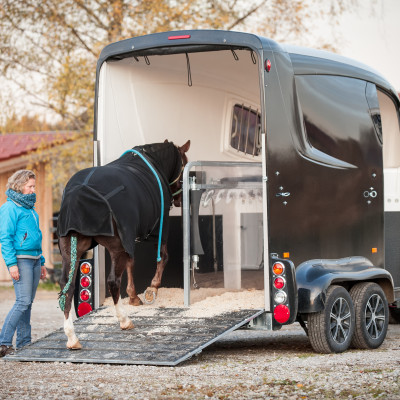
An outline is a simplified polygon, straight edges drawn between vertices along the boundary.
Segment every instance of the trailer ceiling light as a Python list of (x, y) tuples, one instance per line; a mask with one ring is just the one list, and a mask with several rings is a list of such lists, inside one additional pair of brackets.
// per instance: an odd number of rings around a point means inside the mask
[(86, 290), (88, 289), (83, 289), (80, 293), (80, 299), (85, 302), (90, 300), (91, 295), (90, 291)]
[(175, 36), (170, 36), (169, 35), (168, 40), (172, 40), (187, 39), (191, 38), (191, 35), (179, 35)]
[(283, 263), (279, 262), (275, 262), (273, 265), (273, 271), (275, 275), (280, 275), (284, 273), (285, 267)]
[(278, 304), (282, 304), (282, 303), (286, 302), (287, 298), (287, 296), (285, 292), (281, 290), (279, 290), (279, 291), (275, 293), (274, 298), (274, 302)]
[(92, 265), (89, 262), (85, 262), (81, 264), (80, 269), (82, 273), (86, 275), (90, 273), (92, 269)]
[(276, 279), (275, 277), (274, 283), (274, 287), (277, 289), (281, 289), (285, 287), (285, 279), (281, 277), (277, 277)]
[(289, 320), (290, 316), (290, 311), (288, 307), (284, 305), (279, 305), (275, 307), (274, 312), (274, 317), (277, 322), (282, 324), (287, 322)]
[(79, 317), (81, 317), (87, 314), (92, 311), (92, 308), (90, 304), (85, 302), (79, 304), (77, 312)]
[(89, 287), (91, 285), (91, 281), (90, 277), (86, 276), (83, 276), (80, 281), (81, 286), (85, 288)]

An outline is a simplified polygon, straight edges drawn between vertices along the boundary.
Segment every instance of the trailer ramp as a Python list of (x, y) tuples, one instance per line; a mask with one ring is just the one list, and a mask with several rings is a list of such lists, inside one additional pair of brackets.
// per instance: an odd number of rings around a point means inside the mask
[(73, 362), (82, 363), (134, 364), (174, 366), (200, 353), (203, 349), (216, 341), (226, 334), (243, 326), (259, 315), (263, 313), (263, 310), (244, 310), (228, 312), (210, 317), (187, 317), (184, 308), (155, 308), (149, 309), (149, 315), (141, 316), (134, 313), (129, 315), (135, 326), (134, 330), (122, 331), (116, 318), (112, 315), (101, 316), (102, 307), (95, 311), (74, 321), (75, 331), (83, 347), (81, 350), (67, 350), (66, 345), (66, 337), (62, 328), (36, 341), (30, 345), (11, 355), (5, 357), (4, 360), (9, 361)]

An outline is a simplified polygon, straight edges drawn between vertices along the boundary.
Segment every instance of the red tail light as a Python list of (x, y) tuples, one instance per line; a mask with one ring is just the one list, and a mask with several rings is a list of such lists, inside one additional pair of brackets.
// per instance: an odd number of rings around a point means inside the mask
[(80, 281), (81, 286), (85, 288), (89, 287), (91, 285), (91, 281), (90, 277), (86, 276), (83, 276)]
[(279, 305), (275, 307), (274, 312), (274, 317), (277, 322), (281, 324), (282, 324), (288, 321), (290, 317), (290, 311), (288, 307), (284, 305)]
[(83, 316), (92, 311), (92, 308), (90, 304), (85, 302), (79, 304), (77, 312), (79, 317)]
[(91, 295), (90, 291), (89, 291), (85, 289), (83, 289), (80, 293), (80, 297), (82, 301), (86, 301), (90, 300)]
[(278, 278), (275, 278), (274, 282), (274, 286), (276, 289), (280, 289), (284, 288), (285, 284), (285, 279), (281, 277), (276, 277)]

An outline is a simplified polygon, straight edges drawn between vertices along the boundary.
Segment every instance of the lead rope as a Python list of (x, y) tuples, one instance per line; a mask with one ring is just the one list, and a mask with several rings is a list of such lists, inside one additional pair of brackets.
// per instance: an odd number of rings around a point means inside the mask
[(71, 284), (74, 275), (76, 262), (77, 260), (77, 239), (75, 236), (71, 236), (71, 260), (69, 276), (68, 277), (68, 281), (63, 290), (60, 292), (59, 297), (59, 305), (61, 310), (64, 311), (65, 307), (66, 298), (66, 294)]
[(161, 261), (160, 251), (161, 247), (161, 242), (162, 232), (164, 213), (164, 199), (162, 187), (160, 180), (157, 173), (152, 166), (148, 161), (139, 151), (132, 149), (125, 151), (121, 156), (121, 157), (127, 153), (132, 152), (138, 155), (146, 164), (156, 177), (159, 187), (160, 191), (161, 203), (161, 214), (160, 218), (159, 237), (158, 241), (157, 258), (157, 262)]

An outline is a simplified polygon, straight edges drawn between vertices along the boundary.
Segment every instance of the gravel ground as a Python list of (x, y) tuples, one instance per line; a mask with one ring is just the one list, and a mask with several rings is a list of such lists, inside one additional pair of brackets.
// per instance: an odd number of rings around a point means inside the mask
[[(194, 399), (400, 399), (400, 325), (390, 325), (387, 338), (381, 348), (373, 351), (350, 350), (342, 354), (321, 355), (313, 352), (306, 336), (298, 324), (294, 324), (278, 332), (236, 331), (206, 349), (198, 356), (176, 367), (133, 366), (88, 364), (24, 362), (7, 362), (0, 359), (0, 399)], [(57, 307), (56, 292), (39, 291), (32, 310), (33, 340), (37, 339), (62, 326), (63, 314)], [(0, 287), (0, 325), (13, 303), (14, 293), (12, 288)]]

